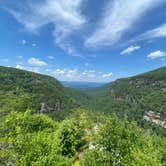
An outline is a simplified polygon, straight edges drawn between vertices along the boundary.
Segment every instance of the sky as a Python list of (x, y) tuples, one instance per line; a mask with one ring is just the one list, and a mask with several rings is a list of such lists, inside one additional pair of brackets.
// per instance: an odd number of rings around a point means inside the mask
[(158, 68), (166, 65), (166, 0), (134, 0), (103, 0), (52, 0), (26, 0), (22, 1), (18, 0), (0, 0), (0, 66), (5, 66), (32, 71), (43, 74), (50, 75), (62, 81), (78, 81), (101, 82), (110, 82), (119, 78), (128, 77)]

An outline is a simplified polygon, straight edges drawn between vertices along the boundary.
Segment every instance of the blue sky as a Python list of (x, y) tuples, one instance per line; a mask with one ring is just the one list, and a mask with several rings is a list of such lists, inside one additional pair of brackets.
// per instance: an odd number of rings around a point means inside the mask
[(0, 46), (1, 50), (0, 57), (0, 65), (13, 67), (37, 72), (53, 76), (60, 80), (71, 81), (81, 81), (108, 82), (118, 78), (131, 76), (166, 65), (166, 0), (136, 0), (133, 4), (133, 0), (90, 0), (92, 1), (84, 0), (36, 0), (35, 2), (31, 0), (0, 0)]

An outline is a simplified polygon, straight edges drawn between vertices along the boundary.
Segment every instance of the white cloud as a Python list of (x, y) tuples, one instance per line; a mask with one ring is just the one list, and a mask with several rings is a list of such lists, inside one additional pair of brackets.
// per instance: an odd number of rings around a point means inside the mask
[(124, 50), (119, 54), (123, 55), (127, 55), (130, 54), (135, 51), (140, 49), (142, 47), (138, 46), (130, 46)]
[(46, 66), (47, 64), (47, 63), (36, 58), (32, 57), (33, 58), (28, 59), (28, 63), (33, 66)]
[(105, 78), (112, 78), (113, 74), (114, 73), (106, 73), (108, 74), (103, 74), (102, 77)]
[(164, 24), (154, 29), (148, 31), (142, 34), (136, 38), (137, 41), (142, 40), (147, 40), (156, 38), (165, 37), (166, 37), (166, 24)]
[(15, 68), (23, 70), (25, 70), (33, 72), (40, 73), (40, 69), (37, 67), (31, 67), (25, 66), (18, 64), (15, 66)]
[(97, 76), (95, 70), (86, 70), (82, 72), (81, 75), (81, 79), (84, 80), (97, 80)]
[(112, 80), (112, 73), (107, 73), (97, 72), (94, 70), (85, 70), (81, 72), (76, 69), (59, 69), (53, 70), (47, 69), (45, 70), (46, 74), (47, 74), (51, 75), (60, 80), (71, 81), (84, 81), (95, 82), (93, 81), (100, 82), (108, 82)]
[(57, 1), (50, 0), (46, 0), (43, 2), (38, 3), (33, 1), (33, 5), (29, 4), (24, 12), (23, 11), (19, 12), (15, 11), (16, 10), (8, 9), (8, 10), (25, 28), (27, 30), (31, 32), (38, 32), (39, 29), (44, 26), (49, 24), (50, 23), (54, 26), (53, 35), (56, 44), (60, 46), (63, 50), (68, 52), (69, 54), (73, 54), (73, 47), (71, 51), (71, 46), (65, 39), (69, 36), (74, 32), (82, 27), (82, 26), (86, 21), (85, 17), (81, 14), (80, 8), (83, 0), (55, 0)]
[(62, 75), (66, 73), (66, 69), (56, 69), (56, 70), (52, 72), (56, 75)]
[(54, 58), (54, 56), (47, 56), (47, 58), (53, 60)]
[(25, 69), (25, 67), (19, 64), (17, 64), (16, 67), (18, 69)]
[(70, 80), (68, 81), (74, 80), (78, 80), (79, 79), (79, 75), (76, 69), (57, 69), (55, 70), (50, 72), (52, 75), (58, 79), (63, 80)]
[(56, 69), (54, 72), (55, 75), (65, 75), (67, 77), (71, 77), (75, 75), (77, 71), (76, 69), (68, 69), (70, 70), (64, 69)]
[(38, 45), (36, 43), (32, 43), (32, 47), (36, 47)]
[(161, 0), (156, 0), (158, 1), (150, 0), (142, 0), (134, 1), (134, 3), (133, 4), (133, 0), (113, 0), (115, 1), (110, 1), (110, 2), (105, 9), (103, 16), (95, 32), (86, 40), (85, 44), (87, 47), (91, 47), (104, 46), (111, 45), (117, 43), (128, 30), (132, 28), (139, 19), (149, 10), (161, 3), (165, 1)]
[(155, 59), (165, 57), (166, 56), (166, 52), (163, 52), (159, 50), (154, 52), (153, 52), (149, 54), (148, 55), (147, 57), (151, 59)]

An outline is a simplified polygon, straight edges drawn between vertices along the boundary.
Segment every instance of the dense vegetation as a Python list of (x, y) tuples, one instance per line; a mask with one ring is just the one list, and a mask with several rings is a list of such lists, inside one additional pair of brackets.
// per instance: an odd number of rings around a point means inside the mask
[(61, 122), (52, 121), (47, 115), (39, 114), (34, 114), (30, 111), (18, 113), (19, 112), (11, 112), (7, 117), (0, 129), (1, 134), (0, 139), (0, 165), (10, 165), (8, 164), (20, 165), (53, 166), (51, 165), (62, 166), (72, 165), (79, 166), (79, 165), (86, 166), (110, 165), (141, 166), (160, 166), (165, 164), (166, 160), (165, 158), (166, 154), (166, 140), (160, 138), (154, 135), (151, 135), (137, 127), (137, 125), (133, 123), (129, 123), (127, 120), (119, 121), (117, 117), (107, 117), (81, 110), (77, 110), (74, 114)]
[(150, 123), (146, 122), (143, 118), (145, 112), (152, 111), (157, 114), (160, 113), (164, 120), (166, 116), (166, 67), (165, 67), (133, 77), (122, 79), (117, 80), (109, 85), (109, 84), (95, 90), (87, 92), (92, 96), (93, 100), (91, 103), (90, 108), (93, 110), (101, 112), (106, 114), (110, 114), (115, 113), (119, 118), (123, 118), (127, 116), (129, 121), (137, 121), (141, 127), (147, 128), (151, 128), (159, 134), (166, 136), (165, 129), (162, 128)]
[(157, 113), (161, 113), (164, 117), (166, 105), (165, 103), (166, 95), (166, 68), (162, 68), (152, 72), (130, 78), (118, 80), (111, 84), (108, 84), (101, 88), (84, 93), (70, 88), (63, 87), (55, 78), (30, 72), (10, 68), (0, 67), (0, 160), (0, 165), (51, 166), (65, 166), (69, 165), (78, 166), (108, 166), (112, 165), (117, 166), (164, 166), (166, 162), (166, 148), (165, 129), (144, 120), (143, 116), (145, 112), (151, 110)]
[[(113, 82), (109, 87), (109, 83), (108, 85), (98, 89), (99, 90), (93, 92), (96, 96), (96, 97), (100, 96), (99, 97), (103, 98), (103, 95), (113, 98), (113, 101), (116, 101), (120, 103), (124, 102), (133, 105), (137, 105), (141, 107), (144, 111), (147, 110), (151, 110), (158, 113), (165, 114), (166, 106), (166, 67), (165, 67), (149, 72), (136, 76), (130, 78), (120, 79)], [(106, 102), (111, 104), (112, 100), (111, 99), (110, 102)], [(100, 102), (99, 105), (101, 104)]]
[[(63, 87), (55, 78), (31, 72), (16, 69), (12, 68), (0, 67), (0, 104), (1, 114), (6, 114), (13, 110), (25, 111), (26, 109), (30, 109), (36, 112), (41, 112), (49, 114), (56, 119), (62, 119), (69, 114), (72, 109), (80, 106), (88, 100), (88, 96), (76, 90), (68, 88)], [(79, 100), (83, 98), (85, 100)]]

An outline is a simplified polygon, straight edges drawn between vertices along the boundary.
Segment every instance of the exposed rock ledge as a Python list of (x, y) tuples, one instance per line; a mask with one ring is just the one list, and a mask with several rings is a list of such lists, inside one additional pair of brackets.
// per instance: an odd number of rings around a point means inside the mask
[(154, 112), (152, 111), (146, 111), (144, 116), (143, 119), (146, 119), (144, 120), (149, 121), (158, 125), (164, 128), (166, 128), (166, 120), (165, 116), (162, 115)]

